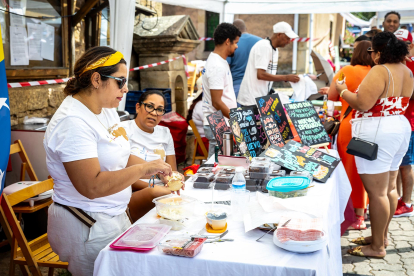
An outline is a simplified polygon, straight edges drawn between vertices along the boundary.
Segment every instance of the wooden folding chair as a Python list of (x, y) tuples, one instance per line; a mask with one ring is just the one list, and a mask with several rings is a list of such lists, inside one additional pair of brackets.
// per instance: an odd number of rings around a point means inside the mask
[[(190, 120), (189, 123), (191, 127), (196, 138), (195, 149), (193, 155), (191, 164), (194, 164), (195, 160), (200, 160), (200, 164), (202, 160), (206, 160), (208, 157), (208, 152), (204, 145), (204, 144), (200, 135), (193, 120)], [(197, 156), (197, 151), (198, 145), (199, 145), (204, 155)]]
[(187, 79), (188, 90), (188, 94), (191, 98), (193, 95), (195, 86), (197, 78), (197, 73), (196, 75), (197, 69), (197, 64), (193, 63), (188, 63), (187, 65), (188, 69), (188, 73), (189, 75)]
[(17, 153), (19, 153), (22, 162), (21, 169), (21, 174), (20, 181), (24, 181), (26, 172), (26, 170), (28, 174), (31, 181), (39, 181), (35, 173), (30, 161), (24, 148), (20, 140), (17, 140), (11, 145), (10, 150), (10, 155)]
[(0, 218), (0, 222), (8, 239), (10, 244), (17, 244), (19, 247), (14, 251), (11, 265), (10, 274), (14, 276), (14, 265), (17, 264), (20, 266), (23, 275), (27, 275), (42, 276), (42, 274), (39, 267), (49, 267), (48, 275), (52, 276), (55, 268), (63, 268), (67, 269), (69, 263), (60, 261), (58, 255), (54, 253), (48, 241), (47, 233), (29, 242), (27, 240), (23, 232), (12, 208), (15, 205), (25, 200), (47, 191), (53, 188), (53, 179), (49, 179), (33, 185), (9, 195), (3, 194), (3, 198), (1, 199)]

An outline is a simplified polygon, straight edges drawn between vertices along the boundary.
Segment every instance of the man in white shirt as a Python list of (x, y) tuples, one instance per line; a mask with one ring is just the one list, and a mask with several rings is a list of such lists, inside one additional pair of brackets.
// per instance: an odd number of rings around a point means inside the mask
[(256, 43), (251, 49), (246, 69), (237, 100), (237, 102), (243, 106), (254, 105), (256, 104), (255, 98), (268, 95), (272, 87), (273, 81), (287, 81), (295, 83), (299, 81), (299, 77), (296, 75), (276, 75), (277, 71), (278, 57), (278, 48), (282, 48), (289, 44), (291, 39), (299, 37), (294, 33), (290, 25), (285, 22), (279, 22), (273, 26), (273, 35), (269, 38), (264, 39)]
[(221, 23), (215, 30), (214, 34), (215, 50), (209, 55), (202, 73), (204, 128), (205, 136), (209, 141), (209, 157), (214, 154), (214, 150), (216, 143), (214, 135), (211, 130), (206, 117), (215, 112), (221, 110), (225, 118), (229, 118), (229, 113), (231, 108), (236, 108), (237, 105), (230, 68), (226, 60), (226, 58), (234, 55), (241, 33), (234, 25), (227, 23)]

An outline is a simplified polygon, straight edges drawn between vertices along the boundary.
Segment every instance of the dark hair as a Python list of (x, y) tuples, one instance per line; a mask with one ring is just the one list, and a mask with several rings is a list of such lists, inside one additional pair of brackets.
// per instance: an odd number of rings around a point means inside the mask
[(239, 29), (232, 24), (228, 23), (222, 23), (217, 26), (217, 27), (214, 32), (214, 41), (215, 45), (222, 45), (228, 38), (232, 43), (237, 37), (241, 37), (241, 33)]
[(366, 36), (367, 35), (362, 35), (358, 37), (355, 39), (355, 42), (367, 41), (371, 41), (371, 38)]
[(372, 29), (366, 33), (365, 32), (365, 36), (366, 36), (372, 40), (372, 36), (373, 37), (377, 34), (383, 31), (379, 30), (380, 29)]
[(367, 51), (368, 48), (372, 46), (370, 41), (360, 41), (359, 44), (355, 47), (351, 60), (350, 64), (353, 66), (360, 65), (365, 66), (369, 66), (373, 67), (375, 65), (370, 55)]
[(400, 22), (401, 18), (401, 17), (399, 13), (395, 11), (391, 11), (389, 12), (384, 16), (384, 20), (386, 20), (387, 16), (391, 15), (392, 14), (398, 15), (397, 16), (399, 19)]
[(202, 100), (203, 93), (199, 93), (201, 94), (196, 98), (193, 101), (188, 111), (188, 114), (186, 120), (188, 124), (191, 119), (192, 121), (192, 117), (194, 109), (197, 103)]
[(138, 102), (140, 105), (151, 95), (157, 95), (163, 98), (164, 102), (164, 108), (166, 107), (167, 101), (163, 93), (159, 90), (147, 90), (149, 91), (145, 91), (140, 97), (138, 101)]
[(98, 72), (101, 76), (102, 81), (108, 80), (108, 78), (101, 75), (111, 75), (117, 72), (119, 64), (126, 64), (126, 60), (121, 59), (119, 63), (111, 66), (100, 67), (81, 73), (90, 65), (102, 58), (115, 53), (116, 51), (110, 47), (98, 46), (89, 49), (76, 61), (74, 69), (74, 74), (75, 76), (68, 81), (64, 90), (65, 95), (74, 95), (81, 91), (90, 87), (92, 83), (91, 82), (91, 77), (94, 72)]
[(397, 39), (393, 33), (389, 32), (381, 32), (374, 37), (372, 41), (372, 47), (375, 52), (380, 52), (381, 54), (378, 62), (379, 64), (392, 63), (398, 63), (403, 61), (405, 57), (408, 53), (407, 45), (401, 40)]

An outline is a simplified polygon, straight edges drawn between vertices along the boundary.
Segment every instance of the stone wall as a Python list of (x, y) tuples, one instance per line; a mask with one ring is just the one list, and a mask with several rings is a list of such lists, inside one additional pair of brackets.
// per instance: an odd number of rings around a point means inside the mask
[(12, 126), (23, 123), (24, 116), (33, 117), (45, 117), (53, 115), (62, 102), (65, 97), (63, 90), (66, 84), (54, 84), (52, 85), (47, 85), (30, 87), (14, 88), (9, 89), (10, 112), (11, 118), (11, 124)]

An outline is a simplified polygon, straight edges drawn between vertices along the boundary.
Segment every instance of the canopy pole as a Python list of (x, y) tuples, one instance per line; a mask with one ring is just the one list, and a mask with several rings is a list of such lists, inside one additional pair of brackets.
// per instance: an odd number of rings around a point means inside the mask
[[(298, 42), (296, 39), (293, 43), (292, 63), (292, 73), (295, 74), (297, 73), (297, 60)], [(299, 16), (298, 14), (294, 14), (294, 31), (297, 35), (298, 31), (298, 24)]]
[(313, 45), (313, 29), (314, 23), (313, 25), (314, 18), (314, 14), (312, 13), (309, 18), (309, 68), (308, 70), (309, 74), (313, 74), (313, 61), (310, 55), (311, 55), (311, 53)]

